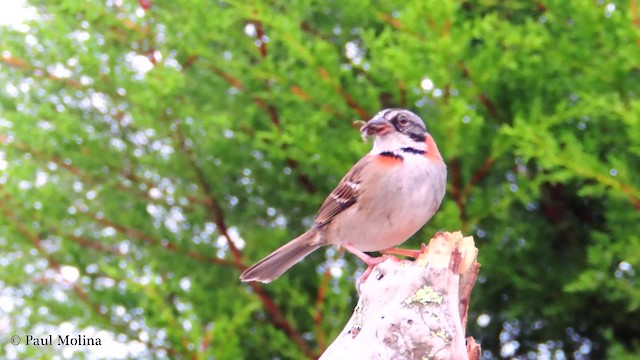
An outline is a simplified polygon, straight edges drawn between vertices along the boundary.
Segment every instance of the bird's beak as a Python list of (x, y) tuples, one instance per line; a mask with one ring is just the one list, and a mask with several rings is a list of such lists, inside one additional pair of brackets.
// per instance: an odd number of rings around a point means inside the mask
[(375, 117), (369, 121), (363, 126), (361, 127), (360, 131), (363, 138), (365, 141), (369, 136), (376, 135), (382, 135), (388, 133), (392, 129), (392, 125), (388, 121), (382, 117)]

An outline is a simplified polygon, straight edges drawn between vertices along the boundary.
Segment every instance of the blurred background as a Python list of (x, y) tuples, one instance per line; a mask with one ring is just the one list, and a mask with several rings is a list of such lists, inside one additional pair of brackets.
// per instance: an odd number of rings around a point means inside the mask
[[(240, 271), (311, 225), (316, 209), (342, 176), (369, 148), (352, 124), (387, 107), (407, 107), (421, 116), (436, 139), (449, 168), (448, 193), (438, 214), (404, 246), (415, 249), (438, 231), (459, 231), (475, 237), (482, 266), (472, 297), (468, 334), (482, 343), (484, 359), (636, 359), (640, 357), (640, 128), (640, 1), (379, 1), (93, 0), (0, 1), (0, 351), (7, 358), (57, 358), (314, 359), (333, 340), (349, 317), (357, 299), (353, 282), (364, 268), (360, 261), (331, 247), (318, 251), (269, 286), (239, 283)], [(102, 338), (102, 347), (24, 347), (24, 335), (68, 334)], [(13, 347), (8, 340), (13, 334), (23, 336), (23, 345)]]

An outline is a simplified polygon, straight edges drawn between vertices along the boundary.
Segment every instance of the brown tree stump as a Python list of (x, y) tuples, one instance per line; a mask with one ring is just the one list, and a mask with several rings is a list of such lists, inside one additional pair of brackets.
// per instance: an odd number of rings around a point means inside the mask
[(479, 265), (476, 261), (477, 251), (472, 237), (463, 237), (460, 232), (450, 233), (439, 233), (430, 241), (428, 246), (423, 245), (418, 258), (414, 261), (391, 258), (378, 265), (360, 288), (361, 294), (353, 314), (341, 333), (320, 358), (321, 360), (348, 359), (464, 359), (477, 360), (480, 355), (480, 346), (471, 338), (465, 339), (465, 331), (469, 298), (479, 270)]

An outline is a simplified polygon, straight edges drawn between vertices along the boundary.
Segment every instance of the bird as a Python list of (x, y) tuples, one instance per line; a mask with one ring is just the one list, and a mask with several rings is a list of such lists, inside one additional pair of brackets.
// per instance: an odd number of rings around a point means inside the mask
[(361, 136), (365, 141), (373, 135), (374, 139), (371, 151), (356, 162), (322, 204), (309, 230), (280, 247), (244, 271), (239, 278), (244, 282), (255, 281), (269, 283), (314, 251), (324, 246), (332, 245), (344, 248), (364, 261), (369, 266), (358, 283), (363, 282), (375, 266), (385, 260), (388, 256), (373, 257), (365, 253), (378, 251), (384, 254), (405, 254), (402, 249), (393, 248), (404, 242), (424, 226), (439, 209), (445, 194), (447, 178), (447, 168), (434, 139), (420, 117), (409, 110), (398, 108), (391, 108), (380, 111), (360, 128)]

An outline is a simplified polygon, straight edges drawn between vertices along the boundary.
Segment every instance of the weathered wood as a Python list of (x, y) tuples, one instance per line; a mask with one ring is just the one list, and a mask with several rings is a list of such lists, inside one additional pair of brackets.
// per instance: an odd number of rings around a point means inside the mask
[(464, 339), (469, 299), (480, 265), (476, 262), (477, 252), (472, 237), (463, 237), (460, 232), (452, 233), (438, 233), (422, 250), (416, 261), (402, 260), (392, 257), (377, 266), (360, 288), (361, 294), (357, 305), (352, 316), (341, 333), (320, 358), (322, 360), (346, 359), (479, 359), (480, 347), (472, 338)]

